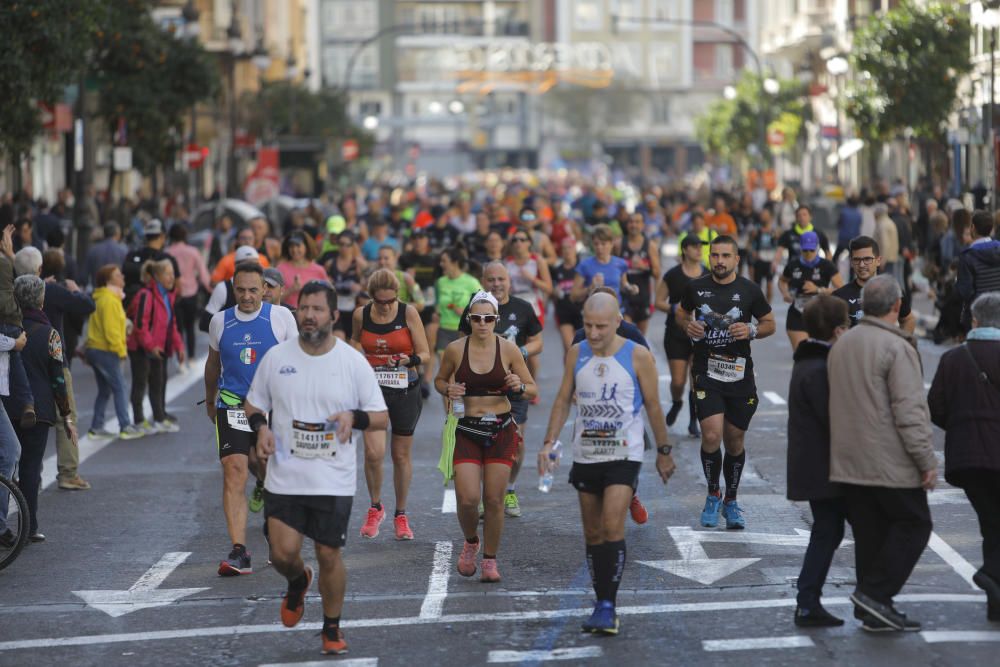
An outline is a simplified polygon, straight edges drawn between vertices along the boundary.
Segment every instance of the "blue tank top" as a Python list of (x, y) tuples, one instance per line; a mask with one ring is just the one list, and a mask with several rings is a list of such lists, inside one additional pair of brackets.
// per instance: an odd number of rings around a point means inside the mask
[[(260, 311), (254, 319), (249, 321), (240, 321), (236, 316), (236, 306), (225, 310), (224, 328), (219, 340), (219, 349), (222, 371), (219, 382), (219, 389), (238, 396), (242, 399), (246, 397), (257, 367), (266, 352), (278, 343), (271, 325), (271, 304), (263, 303)], [(226, 407), (220, 397), (217, 407)]]

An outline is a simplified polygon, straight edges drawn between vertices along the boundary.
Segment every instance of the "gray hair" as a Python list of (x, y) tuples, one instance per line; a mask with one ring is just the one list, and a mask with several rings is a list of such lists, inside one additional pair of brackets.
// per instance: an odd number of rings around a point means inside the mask
[(987, 292), (976, 298), (971, 307), (972, 317), (978, 327), (985, 327), (1000, 328), (1000, 292)]
[(891, 311), (893, 306), (902, 296), (902, 291), (899, 284), (893, 276), (884, 273), (869, 280), (862, 289), (862, 306), (864, 314), (875, 317), (883, 317)]
[(33, 246), (25, 246), (14, 255), (14, 269), (16, 275), (39, 275), (43, 261), (41, 252)]
[(22, 275), (15, 278), (13, 290), (15, 298), (22, 309), (42, 309), (44, 301), (45, 284), (39, 276), (35, 275)]

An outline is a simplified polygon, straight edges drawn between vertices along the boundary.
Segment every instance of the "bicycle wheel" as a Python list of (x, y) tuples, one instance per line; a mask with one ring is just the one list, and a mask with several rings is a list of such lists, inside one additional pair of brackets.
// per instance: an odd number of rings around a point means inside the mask
[(30, 528), (30, 523), (27, 502), (17, 485), (5, 477), (0, 476), (0, 519), (6, 514), (6, 529), (0, 532), (0, 571), (16, 559), (27, 542)]

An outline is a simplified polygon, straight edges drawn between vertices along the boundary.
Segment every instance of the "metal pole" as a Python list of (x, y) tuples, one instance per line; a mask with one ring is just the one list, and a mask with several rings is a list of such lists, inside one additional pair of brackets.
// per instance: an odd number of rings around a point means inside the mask
[(994, 215), (997, 209), (996, 204), (996, 183), (997, 179), (996, 170), (996, 150), (993, 127), (995, 103), (995, 61), (997, 30), (994, 26), (991, 30), (990, 63), (989, 111), (987, 121), (987, 137), (989, 152), (989, 177), (990, 181), (988, 190), (990, 199), (990, 210)]
[(229, 108), (230, 114), (229, 123), (230, 141), (227, 171), (227, 185), (226, 190), (227, 196), (235, 196), (238, 191), (236, 184), (236, 174), (237, 170), (236, 161), (236, 143), (235, 145), (237, 120), (236, 107), (236, 58), (234, 54), (231, 59), (230, 76), (230, 91)]

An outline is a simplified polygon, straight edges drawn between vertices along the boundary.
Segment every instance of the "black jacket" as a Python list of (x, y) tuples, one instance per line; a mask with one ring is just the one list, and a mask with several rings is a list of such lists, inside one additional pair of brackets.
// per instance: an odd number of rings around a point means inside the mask
[(977, 243), (962, 250), (959, 256), (957, 277), (955, 285), (957, 290), (963, 301), (962, 322), (966, 329), (971, 328), (971, 305), (977, 296), (986, 292), (1000, 291), (1000, 241), (991, 240), (983, 243)]
[(809, 338), (800, 344), (795, 353), (788, 397), (787, 496), (790, 500), (819, 500), (835, 498), (843, 494), (840, 486), (829, 481), (830, 471), (830, 440), (829, 387), (827, 361), (830, 347)]
[[(945, 446), (945, 480), (956, 486), (961, 486), (961, 472), (974, 469), (1000, 471), (1000, 341), (971, 340), (948, 351), (941, 357), (928, 396), (928, 401), (932, 422), (946, 431)], [(994, 382), (992, 387), (978, 376), (966, 349), (972, 352), (979, 367)]]

